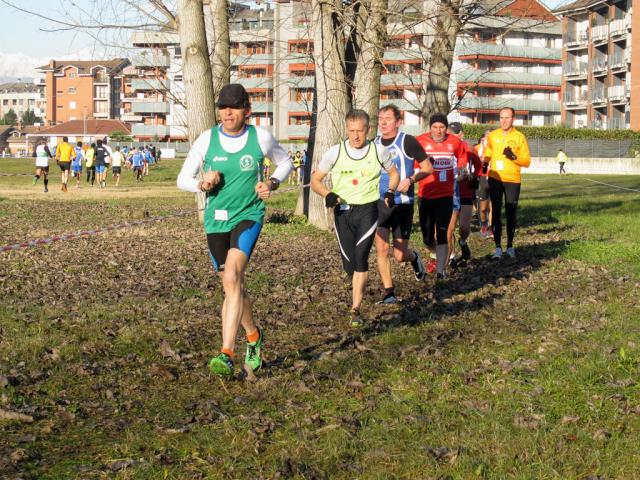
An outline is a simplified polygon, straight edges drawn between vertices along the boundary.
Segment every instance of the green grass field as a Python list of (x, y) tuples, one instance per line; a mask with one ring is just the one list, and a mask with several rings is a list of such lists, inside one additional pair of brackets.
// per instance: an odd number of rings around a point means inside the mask
[[(474, 232), (470, 244), (475, 258), (442, 286), (414, 281), (410, 268), (393, 265), (400, 305), (377, 307), (380, 289), (373, 258), (362, 332), (348, 331), (345, 317), (350, 301), (350, 288), (342, 274), (335, 238), (291, 216), (296, 192), (277, 195), (269, 201), (268, 219), (246, 275), (258, 321), (266, 328), (265, 369), (254, 379), (239, 375), (227, 382), (211, 376), (204, 365), (219, 347), (221, 287), (210, 266), (201, 227), (193, 215), (0, 255), (0, 478), (45, 479), (350, 478), (633, 479), (640, 475), (640, 407), (639, 374), (640, 193), (614, 189), (588, 179), (640, 190), (639, 177), (524, 176), (516, 241), (518, 260), (494, 263), (487, 257), (493, 246)], [(121, 186), (102, 190), (85, 186), (63, 193), (54, 167), (48, 195), (28, 177), (0, 176), (0, 245), (194, 208), (193, 197), (174, 188), (180, 161), (165, 161), (138, 185), (126, 171)], [(0, 173), (31, 173), (32, 160), (0, 160)], [(244, 355), (243, 339), (239, 338), (238, 355)], [(421, 248), (417, 231), (412, 240)]]

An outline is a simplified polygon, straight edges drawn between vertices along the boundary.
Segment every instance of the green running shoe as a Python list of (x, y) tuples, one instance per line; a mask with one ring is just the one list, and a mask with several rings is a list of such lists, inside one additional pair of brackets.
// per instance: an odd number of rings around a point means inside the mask
[(233, 374), (234, 368), (233, 362), (229, 356), (224, 353), (220, 353), (218, 356), (211, 359), (208, 365), (211, 372), (219, 375), (226, 376), (230, 376)]
[(39, 179), (34, 176), (32, 181), (32, 185), (36, 185), (36, 184), (38, 180)]
[(249, 366), (254, 372), (260, 369), (262, 365), (261, 352), (261, 347), (263, 343), (264, 339), (264, 335), (263, 330), (259, 327), (257, 327), (259, 334), (259, 339), (254, 342), (247, 342), (247, 345), (245, 359), (245, 364)]
[(360, 328), (364, 325), (364, 321), (359, 311), (355, 309), (351, 309), (349, 316), (349, 324), (351, 328)]

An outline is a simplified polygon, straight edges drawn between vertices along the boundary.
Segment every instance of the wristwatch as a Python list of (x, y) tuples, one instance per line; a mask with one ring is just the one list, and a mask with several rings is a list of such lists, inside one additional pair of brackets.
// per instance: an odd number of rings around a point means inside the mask
[(276, 190), (279, 186), (280, 185), (280, 181), (276, 178), (275, 177), (271, 177), (270, 179), (269, 177), (270, 186), (270, 190), (272, 191)]

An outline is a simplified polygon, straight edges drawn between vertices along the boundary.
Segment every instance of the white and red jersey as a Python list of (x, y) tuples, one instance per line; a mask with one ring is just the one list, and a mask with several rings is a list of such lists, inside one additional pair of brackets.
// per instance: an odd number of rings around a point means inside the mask
[(459, 161), (465, 165), (467, 162), (467, 155), (459, 138), (453, 135), (446, 134), (444, 139), (437, 143), (432, 137), (430, 133), (424, 133), (416, 138), (432, 161), (433, 167), (433, 173), (419, 182), (419, 188), (418, 193), (419, 197), (424, 198), (433, 199), (447, 197), (453, 197)]

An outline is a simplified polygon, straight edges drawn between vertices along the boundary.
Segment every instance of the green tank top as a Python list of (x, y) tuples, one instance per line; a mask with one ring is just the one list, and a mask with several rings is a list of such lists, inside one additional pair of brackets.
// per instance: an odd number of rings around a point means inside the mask
[(369, 142), (369, 148), (365, 156), (361, 160), (356, 160), (350, 157), (346, 150), (345, 142), (341, 142), (337, 160), (331, 171), (332, 176), (333, 190), (345, 203), (352, 205), (361, 205), (373, 202), (379, 200), (379, 179), (381, 172), (381, 165), (378, 158), (377, 150), (373, 142)]
[(232, 231), (241, 221), (248, 220), (263, 224), (265, 208), (264, 203), (255, 192), (255, 186), (261, 179), (264, 157), (259, 144), (256, 130), (254, 126), (247, 126), (248, 136), (246, 144), (239, 152), (231, 153), (224, 150), (221, 144), (219, 127), (212, 128), (209, 147), (205, 155), (203, 167), (204, 171), (219, 171), (221, 175), (221, 182), (215, 189), (207, 194), (204, 216), (204, 227), (206, 233), (220, 233)]

